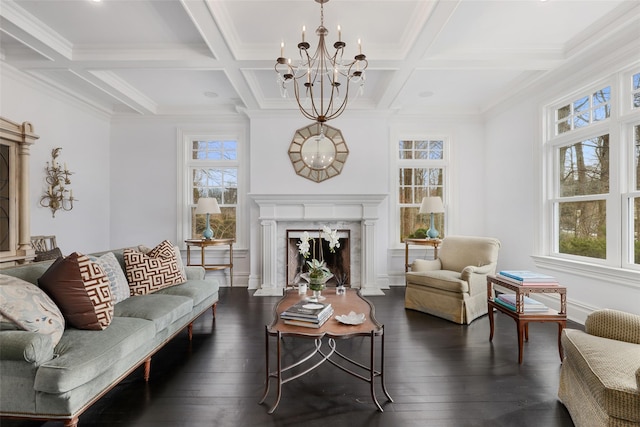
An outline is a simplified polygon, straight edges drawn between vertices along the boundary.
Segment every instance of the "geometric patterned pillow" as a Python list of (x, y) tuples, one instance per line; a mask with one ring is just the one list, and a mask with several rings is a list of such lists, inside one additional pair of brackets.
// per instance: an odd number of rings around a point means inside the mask
[(64, 331), (65, 323), (63, 316), (59, 309), (47, 294), (35, 285), (15, 277), (0, 274), (0, 329), (18, 329), (51, 335), (53, 346), (58, 343)]
[(100, 265), (108, 278), (112, 296), (112, 300), (114, 305), (130, 296), (129, 284), (120, 264), (115, 256), (111, 251), (99, 257), (89, 255), (90, 260)]
[(145, 295), (178, 284), (184, 283), (186, 279), (179, 267), (173, 246), (167, 239), (146, 254), (130, 249), (125, 249), (123, 254), (127, 279), (129, 283), (131, 295)]
[(75, 252), (64, 258), (58, 258), (38, 280), (40, 286), (53, 300), (60, 309), (69, 325), (79, 329), (104, 330), (111, 322), (114, 310), (109, 282), (103, 270), (98, 264), (91, 261), (87, 256)]

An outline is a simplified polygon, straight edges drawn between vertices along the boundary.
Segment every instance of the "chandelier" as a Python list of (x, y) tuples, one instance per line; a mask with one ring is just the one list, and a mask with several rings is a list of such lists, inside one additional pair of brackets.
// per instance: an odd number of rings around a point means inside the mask
[(281, 43), (281, 54), (278, 58), (274, 68), (278, 75), (277, 80), (282, 96), (288, 97), (288, 83), (293, 84), (295, 98), (301, 112), (306, 118), (322, 123), (335, 118), (342, 114), (347, 105), (351, 83), (359, 85), (358, 91), (362, 93), (365, 81), (365, 76), (364, 72), (368, 64), (366, 57), (362, 52), (361, 40), (358, 39), (358, 53), (353, 60), (344, 57), (344, 50), (346, 43), (341, 40), (341, 29), (338, 25), (338, 40), (332, 45), (335, 50), (332, 55), (327, 48), (325, 38), (330, 32), (324, 27), (324, 15), (323, 5), (330, 0), (314, 0), (321, 4), (320, 25), (316, 30), (316, 34), (319, 38), (318, 45), (315, 52), (310, 56), (310, 44), (305, 41), (305, 26), (302, 30), (302, 41), (297, 45), (300, 58), (295, 62), (284, 57), (284, 42)]

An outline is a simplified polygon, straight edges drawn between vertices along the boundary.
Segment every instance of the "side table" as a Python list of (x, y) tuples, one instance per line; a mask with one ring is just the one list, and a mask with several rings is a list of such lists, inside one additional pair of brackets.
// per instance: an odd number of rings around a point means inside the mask
[(408, 238), (404, 240), (405, 246), (405, 272), (408, 272), (410, 267), (409, 260), (409, 245), (415, 245), (430, 246), (434, 248), (434, 259), (437, 259), (438, 252), (438, 248), (441, 242), (441, 239), (424, 239), (412, 238)]
[[(201, 266), (206, 270), (217, 270), (229, 268), (230, 270), (230, 286), (233, 287), (233, 247), (234, 239), (230, 238), (224, 239), (189, 239), (185, 240), (187, 251), (187, 266), (197, 265)], [(227, 245), (229, 248), (229, 262), (224, 264), (205, 264), (205, 248), (211, 246), (217, 246), (219, 245)], [(192, 246), (199, 247), (201, 252), (201, 259), (200, 264), (191, 264), (191, 259), (190, 250)]]
[[(518, 363), (521, 364), (523, 360), (523, 340), (528, 341), (528, 324), (531, 322), (553, 322), (558, 324), (558, 345), (560, 360), (563, 361), (563, 351), (561, 343), (561, 335), (562, 331), (566, 326), (567, 315), (566, 314), (566, 287), (559, 285), (519, 285), (502, 280), (495, 276), (489, 274), (487, 281), (488, 312), (490, 324), (490, 341), (492, 341), (494, 333), (494, 317), (493, 308), (514, 319), (517, 325), (518, 345)], [(546, 312), (524, 313), (524, 296), (528, 296), (533, 293), (560, 294), (560, 312), (549, 308)], [(516, 296), (516, 311), (511, 310), (495, 302), (494, 301), (494, 284), (515, 292)]]

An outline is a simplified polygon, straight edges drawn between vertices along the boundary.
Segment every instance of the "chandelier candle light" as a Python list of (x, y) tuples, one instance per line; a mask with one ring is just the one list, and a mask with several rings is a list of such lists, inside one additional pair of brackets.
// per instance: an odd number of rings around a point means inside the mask
[[(346, 43), (342, 41), (341, 29), (338, 25), (338, 40), (333, 45), (335, 50), (332, 55), (327, 48), (325, 38), (330, 33), (324, 25), (324, 15), (323, 5), (330, 0), (314, 0), (321, 4), (321, 20), (320, 25), (316, 30), (316, 34), (319, 38), (318, 46), (313, 54), (309, 54), (310, 44), (304, 40), (306, 28), (302, 27), (302, 41), (297, 45), (300, 58), (296, 63), (284, 57), (285, 43), (281, 42), (281, 52), (274, 67), (278, 75), (277, 80), (283, 97), (288, 97), (287, 83), (292, 82), (296, 101), (302, 113), (306, 118), (322, 123), (337, 117), (346, 109), (348, 99), (350, 83), (360, 84), (359, 91), (363, 91), (365, 79), (364, 72), (368, 65), (366, 57), (362, 52), (361, 40), (358, 39), (358, 53), (353, 60), (344, 58), (344, 50)], [(344, 86), (344, 92), (341, 97), (340, 88)]]

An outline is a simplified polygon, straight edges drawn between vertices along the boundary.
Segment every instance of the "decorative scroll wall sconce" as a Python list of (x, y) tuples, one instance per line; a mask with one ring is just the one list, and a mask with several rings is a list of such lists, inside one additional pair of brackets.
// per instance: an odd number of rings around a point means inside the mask
[(53, 218), (56, 212), (61, 209), (65, 211), (70, 211), (73, 207), (73, 202), (78, 200), (73, 198), (73, 191), (65, 187), (71, 184), (69, 177), (73, 173), (68, 170), (66, 163), (64, 163), (64, 169), (56, 160), (62, 147), (52, 149), (52, 160), (50, 165), (47, 161), (46, 171), (47, 175), (45, 180), (48, 185), (46, 193), (41, 197), (40, 206), (51, 208)]

